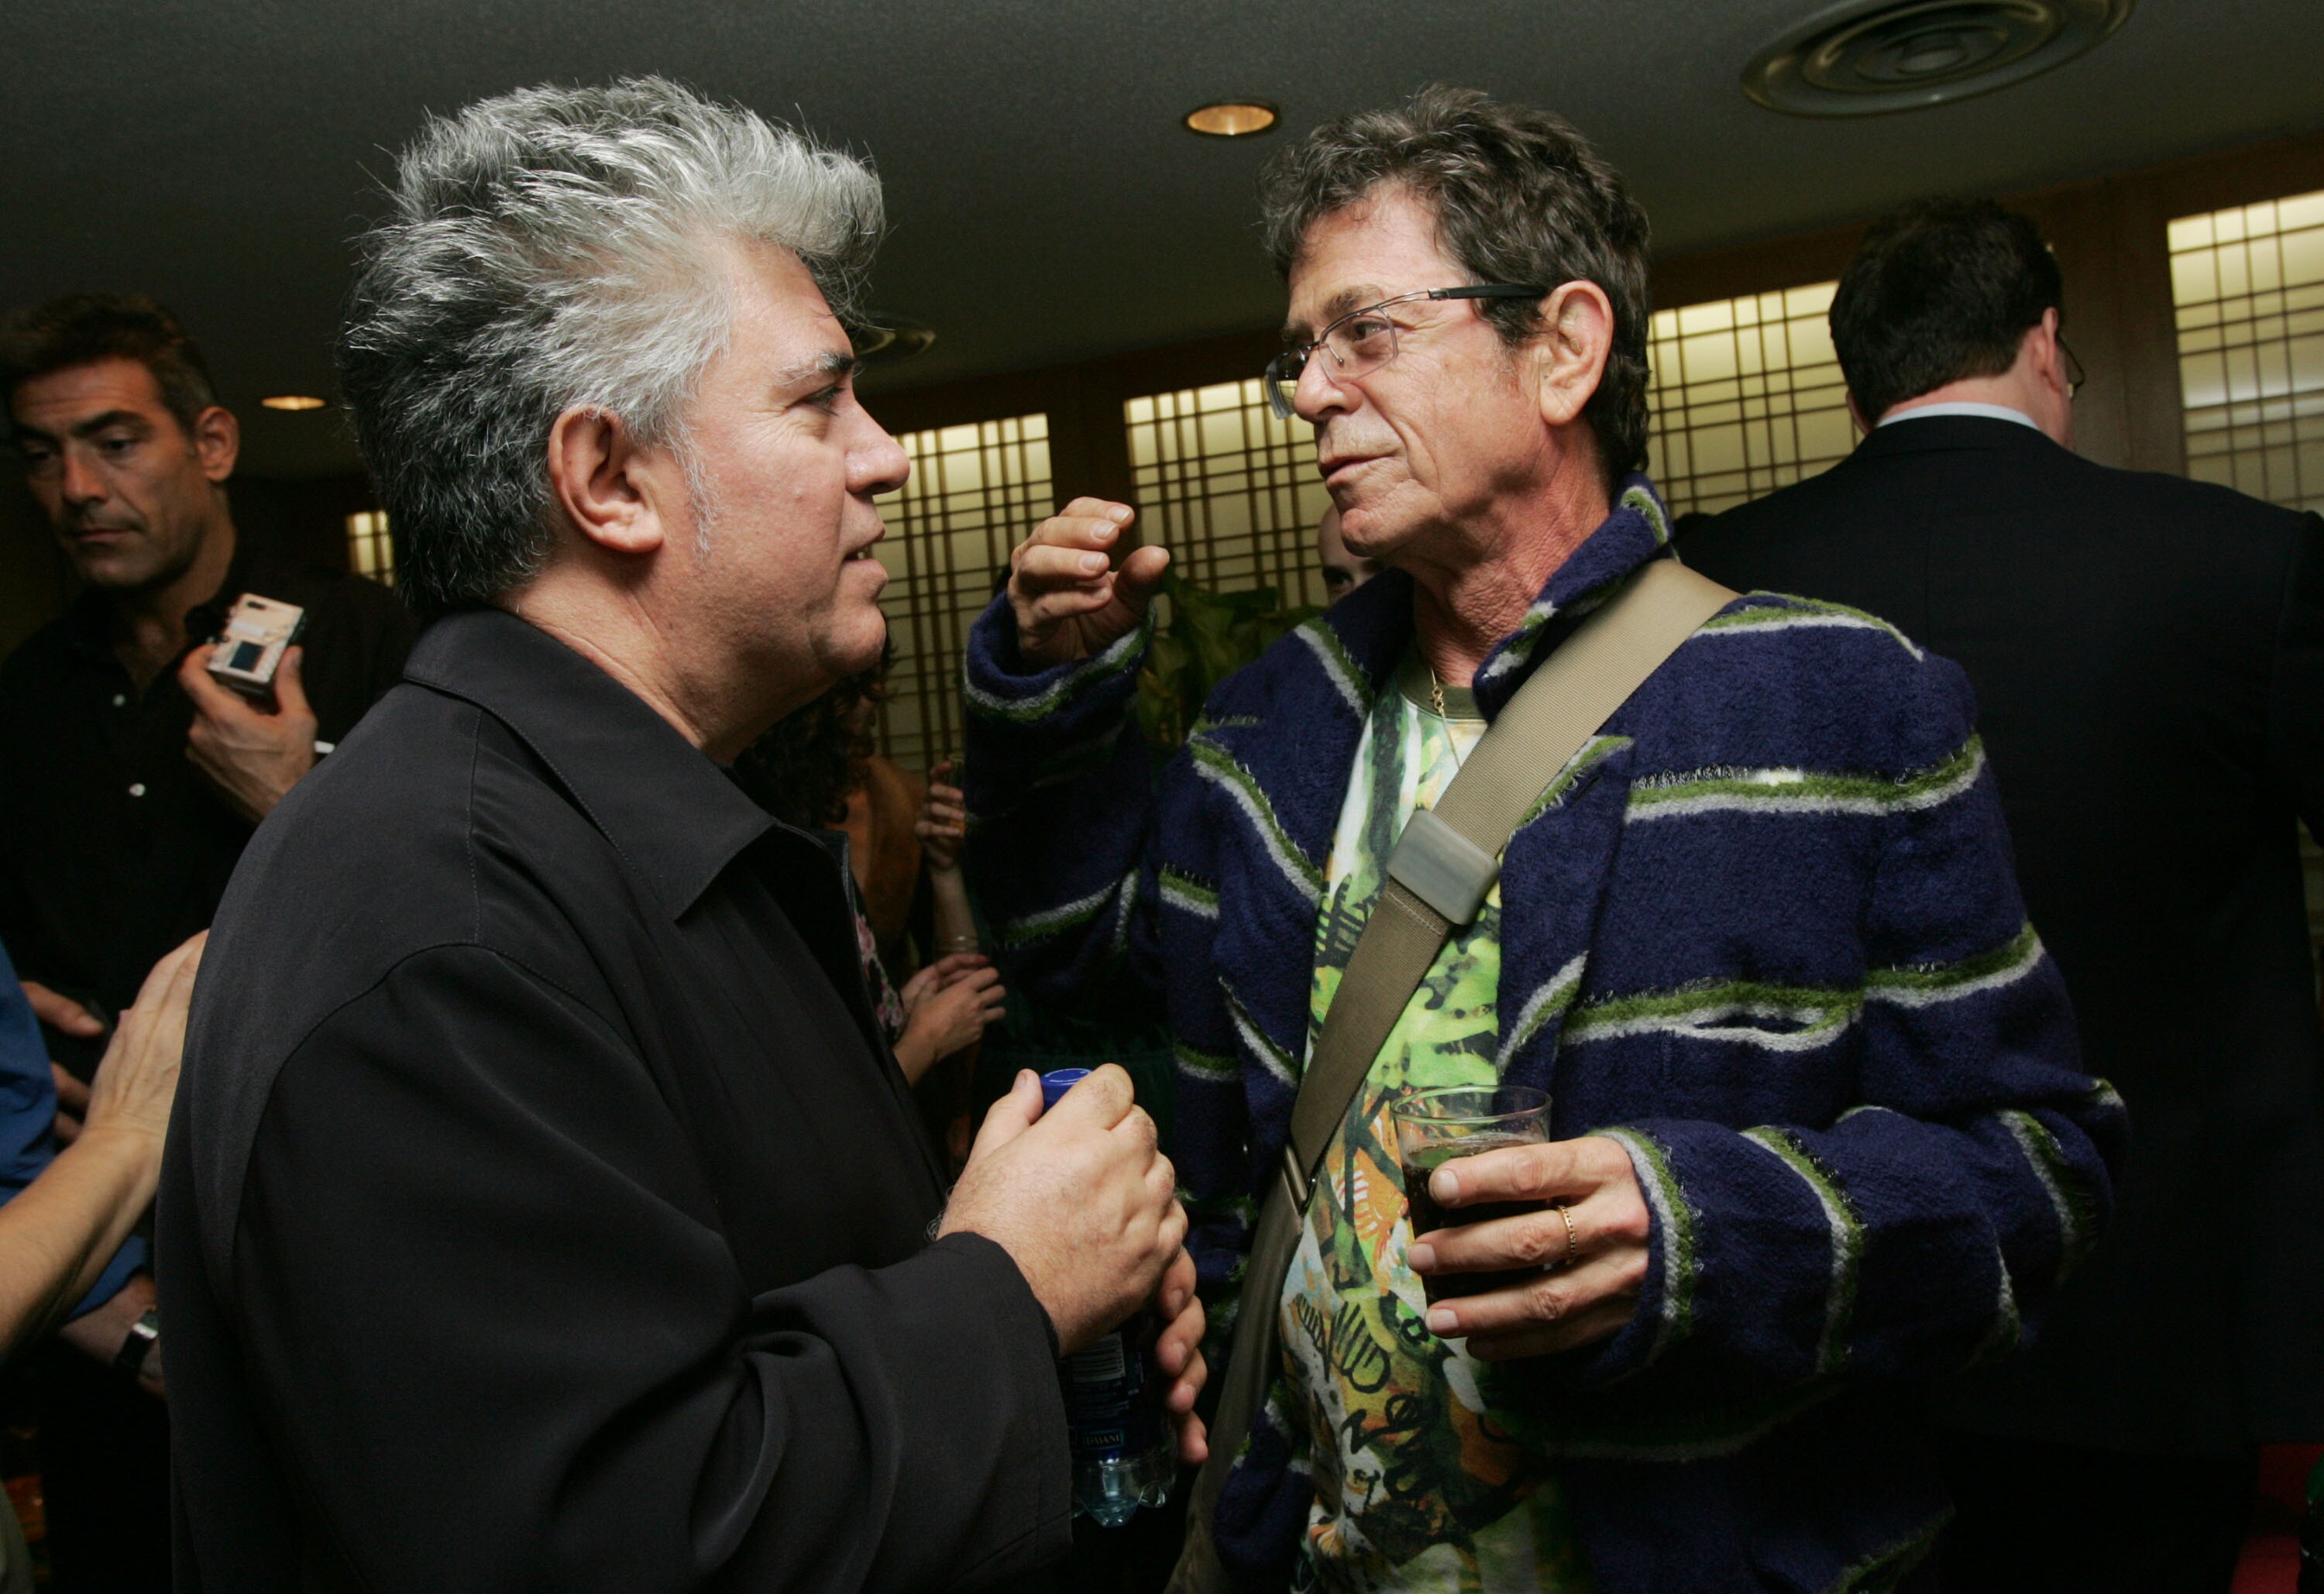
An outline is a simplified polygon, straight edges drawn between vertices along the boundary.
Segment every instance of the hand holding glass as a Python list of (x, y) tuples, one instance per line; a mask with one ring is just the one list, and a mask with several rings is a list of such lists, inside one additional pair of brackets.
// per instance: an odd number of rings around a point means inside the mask
[[(1430, 1176), (1449, 1161), (1512, 1146), (1547, 1143), (1549, 1093), (1533, 1086), (1443, 1088), (1417, 1092), (1391, 1106), (1414, 1239), (1455, 1224), (1477, 1224), (1542, 1210), (1539, 1202), (1483, 1202), (1452, 1210), (1440, 1207), (1429, 1193)], [(1483, 1293), (1525, 1280), (1526, 1272), (1434, 1274), (1423, 1279), (1428, 1301)]]

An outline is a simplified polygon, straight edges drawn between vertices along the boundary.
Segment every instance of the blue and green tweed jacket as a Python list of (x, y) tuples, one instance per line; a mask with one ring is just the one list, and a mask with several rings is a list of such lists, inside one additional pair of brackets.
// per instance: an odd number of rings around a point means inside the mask
[[(1585, 1550), (1603, 1594), (1891, 1589), (1914, 1573), (1950, 1511), (1915, 1414), (1926, 1380), (2020, 1346), (2104, 1220), (2127, 1130), (2118, 1098), (2082, 1073), (2066, 991), (2022, 908), (2006, 833), (1962, 673), (1872, 616), (1831, 604), (1754, 593), (1709, 621), (1553, 779), (1504, 854), (1499, 1066), (1506, 1081), (1549, 1087), (1556, 1135), (1610, 1134), (1628, 1150), (1653, 1216), (1650, 1269), (1632, 1322), (1607, 1342), (1527, 1365)], [(1217, 689), (1185, 748), (1156, 782), (1130, 718), (1142, 635), (1068, 667), (1027, 672), (1004, 600), (976, 624), (966, 667), (973, 875), (1018, 981), (1044, 997), (1164, 1006), (1176, 1048), (1176, 1159), (1221, 1350), (1254, 1216), (1285, 1138), (1302, 1062), (1323, 870), (1367, 711), (1411, 640), (1409, 580), (1390, 571), (1293, 633)], [(1667, 549), (1665, 511), (1637, 476), (1475, 677), (1489, 718), (1620, 578)], [(1271, 1414), (1259, 1423), (1219, 1508), (1221, 1548), (1255, 1583), (1281, 1582), (1296, 1553), (1311, 1492)]]

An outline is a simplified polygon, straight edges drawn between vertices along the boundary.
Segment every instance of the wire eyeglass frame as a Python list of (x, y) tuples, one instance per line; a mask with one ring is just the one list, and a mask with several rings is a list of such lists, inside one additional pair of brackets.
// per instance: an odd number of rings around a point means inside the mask
[(1263, 383), (1271, 412), (1280, 420), (1296, 419), (1293, 400), (1309, 358), (1322, 347), (1333, 360), (1333, 381), (1354, 382), (1394, 360), (1398, 351), (1395, 322), (1379, 316), (1379, 332), (1370, 347), (1357, 346), (1342, 329), (1393, 306), (1418, 300), (1541, 299), (1551, 291), (1549, 288), (1509, 283), (1484, 283), (1413, 291), (1351, 311), (1329, 323), (1314, 340), (1288, 346), (1271, 359), (1265, 369)]

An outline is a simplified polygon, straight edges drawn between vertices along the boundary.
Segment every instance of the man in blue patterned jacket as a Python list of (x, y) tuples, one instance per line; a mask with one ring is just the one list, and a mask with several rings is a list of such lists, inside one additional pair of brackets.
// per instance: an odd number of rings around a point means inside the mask
[[(2105, 1215), (2125, 1125), (2113, 1094), (2081, 1073), (2067, 999), (2019, 901), (2005, 830), (1960, 672), (1868, 614), (1763, 593), (1737, 600), (1697, 631), (1545, 788), (1477, 919), (1452, 935), (1376, 1060), (1330, 1154), (1280, 1300), (1234, 1300), (1257, 1203), (1277, 1161), (1302, 1070), (1404, 820), (1437, 796), (1513, 692), (1591, 609), (1667, 545), (1666, 515), (1644, 476), (1646, 223), (1614, 173), (1559, 119), (1443, 88), (1321, 128), (1270, 172), (1268, 237), (1290, 290), (1286, 352), (1268, 371), (1274, 401), (1310, 422), (1348, 547), (1389, 568), (1224, 684), (1156, 788), (1128, 717), (1163, 549), (1112, 557), (1131, 511), (1079, 499), (1016, 550), (1009, 589), (976, 626), (967, 667), (973, 870), (1021, 979), (1049, 994), (1157, 992), (1177, 1043), (1179, 1164), (1217, 1326), (1246, 1309), (1279, 1313), (1284, 1364), (1217, 1508), (1221, 1552), (1255, 1587), (1625, 1593), (1916, 1588), (1948, 1508), (1914, 1414), (1925, 1379), (2016, 1347)], [(1518, 1199), (1540, 1212), (1412, 1236), (1386, 1111), (1409, 1088), (1500, 1081), (1553, 1091), (1552, 1144), (1487, 1153), (1434, 1178), (1448, 1205)], [(1517, 1267), (1528, 1283), (1429, 1304), (1420, 1276)]]

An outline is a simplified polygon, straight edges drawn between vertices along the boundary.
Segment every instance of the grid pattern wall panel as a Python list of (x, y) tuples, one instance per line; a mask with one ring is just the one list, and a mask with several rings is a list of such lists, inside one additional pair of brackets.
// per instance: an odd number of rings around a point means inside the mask
[(913, 463), (906, 486), (880, 499), (887, 532), (874, 551), (890, 576), (881, 598), (895, 652), (879, 728), (880, 751), (908, 769), (923, 771), (961, 747), (960, 679), (968, 629), (991, 599), (1008, 567), (1010, 549), (1054, 509), (1047, 415), (1033, 414), (900, 435), (899, 440)]
[[(2324, 191), (2179, 218), (2168, 229), (2189, 475), (2292, 508), (2324, 509)], [(2300, 832), (2311, 943), (2324, 955), (2324, 854), (2301, 826)]]
[(1649, 471), (1674, 513), (1722, 511), (1818, 473), (1850, 452), (1855, 439), (1845, 401), (1845, 386), (1824, 319), (1837, 284), (1825, 282), (1657, 311), (1650, 323)]
[(1130, 399), (1124, 413), (1143, 539), (1169, 548), (1176, 572), (1199, 586), (1223, 593), (1272, 585), (1286, 606), (1324, 603), (1314, 530), (1330, 502), (1316, 471), (1313, 428), (1304, 420), (1277, 420), (1269, 409), (1259, 380), (1254, 379)]
[(2176, 219), (2168, 230), (2189, 474), (2287, 507), (2324, 510), (2324, 191)]
[(350, 569), (390, 587), (394, 585), (393, 555), (387, 514), (383, 511), (365, 511), (348, 515), (346, 520)]

